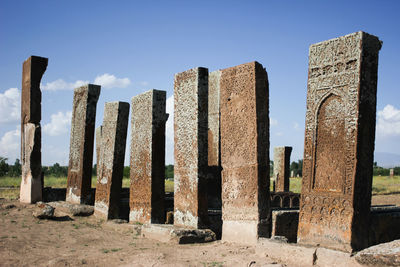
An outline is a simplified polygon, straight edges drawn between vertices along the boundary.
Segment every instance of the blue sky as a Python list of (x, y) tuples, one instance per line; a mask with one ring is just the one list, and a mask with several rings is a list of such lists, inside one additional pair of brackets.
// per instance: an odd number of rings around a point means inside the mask
[[(270, 86), (271, 152), (274, 146), (293, 146), (292, 160), (302, 159), (303, 153), (308, 57), (308, 48), (311, 44), (362, 30), (379, 37), (383, 42), (379, 60), (376, 151), (400, 154), (400, 92), (398, 82), (400, 55), (399, 51), (400, 1), (175, 1), (21, 1), (1, 0), (0, 8), (0, 156), (7, 156), (11, 164), (19, 154), (19, 118), (22, 62), (31, 55), (49, 57), (49, 64), (42, 80), (42, 158), (44, 166), (56, 163), (68, 165), (70, 122), (73, 93), (72, 88), (86, 82), (103, 84), (97, 108), (96, 127), (102, 123), (104, 103), (110, 101), (130, 101), (131, 97), (153, 88), (167, 91), (167, 97), (172, 96), (174, 74), (198, 66), (207, 67), (211, 71), (225, 68), (256, 60), (262, 64), (268, 72)], [(167, 124), (167, 163), (173, 163), (172, 126), (172, 116)], [(168, 100), (168, 110), (172, 111), (172, 99)]]

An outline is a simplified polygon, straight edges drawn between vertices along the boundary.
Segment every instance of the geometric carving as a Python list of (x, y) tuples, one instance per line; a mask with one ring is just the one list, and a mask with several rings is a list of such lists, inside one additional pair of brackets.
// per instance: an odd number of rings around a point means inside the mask
[(323, 246), (346, 251), (358, 250), (368, 246), (368, 237), (371, 197), (373, 157), (375, 134), (377, 70), (378, 64), (378, 54), (381, 47), (381, 43), (378, 38), (363, 32), (358, 32), (316, 44), (310, 46), (307, 92), (307, 103), (303, 171), (298, 233), (298, 243)]

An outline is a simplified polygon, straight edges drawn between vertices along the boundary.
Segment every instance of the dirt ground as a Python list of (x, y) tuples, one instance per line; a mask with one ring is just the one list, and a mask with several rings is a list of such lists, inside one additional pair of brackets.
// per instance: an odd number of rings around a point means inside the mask
[[(0, 199), (0, 266), (122, 266), (286, 266), (285, 264), (255, 253), (255, 247), (223, 243), (219, 241), (205, 244), (180, 245), (168, 243), (164, 243), (141, 237), (131, 224), (119, 224), (102, 221), (94, 216), (86, 217), (70, 217), (56, 210), (57, 220), (40, 220), (32, 216), (35, 205), (20, 204), (18, 200), (10, 200)], [(372, 205), (379, 205), (394, 204), (400, 206), (400, 194), (395, 195), (373, 196)]]
[(255, 255), (255, 247), (222, 243), (218, 241), (212, 243), (202, 244), (180, 245), (168, 243), (163, 243), (140, 237), (134, 229), (134, 226), (127, 224), (106, 223), (93, 216), (87, 217), (74, 217), (70, 219), (64, 214), (56, 212), (57, 220), (39, 220), (31, 215), (36, 205), (24, 205), (15, 200), (8, 200), (0, 199), (0, 266), (7, 266), (139, 266), (270, 266), (283, 266), (272, 259)]

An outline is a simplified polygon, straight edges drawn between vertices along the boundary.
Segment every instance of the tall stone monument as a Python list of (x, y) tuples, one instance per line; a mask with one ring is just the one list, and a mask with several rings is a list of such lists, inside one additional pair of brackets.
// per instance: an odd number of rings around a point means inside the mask
[(317, 245), (347, 251), (358, 250), (368, 246), (368, 236), (370, 217), (371, 187), (373, 172), (373, 156), (375, 135), (378, 53), (382, 44), (377, 37), (361, 32), (357, 32), (345, 36), (319, 43), (310, 46), (309, 57), (305, 142), (302, 187), (298, 233), (298, 243)]
[(119, 209), (120, 195), (122, 184), (125, 154), (126, 141), (128, 121), (129, 111), (129, 103), (116, 101), (105, 103), (103, 124), (101, 130), (101, 135), (100, 160), (98, 168), (98, 173), (95, 200), (95, 214), (106, 219), (111, 219), (118, 218), (119, 214)]
[(285, 146), (283, 147), (275, 147), (274, 150), (274, 168), (273, 172), (275, 184), (275, 191), (278, 192), (287, 192), (289, 191), (290, 177), (290, 156), (292, 151), (292, 147), (289, 147)]
[(389, 171), (389, 175), (391, 179), (392, 178), (394, 177), (394, 170), (392, 167)]
[(133, 222), (148, 223), (165, 223), (165, 205), (164, 201), (165, 197), (165, 124), (168, 117), (166, 113), (166, 92), (158, 90), (151, 90), (132, 98), (131, 107), (132, 111), (131, 120), (131, 138), (130, 161), (130, 208), (129, 221)]
[(208, 111), (208, 69), (204, 68), (195, 68), (175, 75), (174, 82), (174, 172), (174, 225), (186, 227), (203, 228), (208, 222), (207, 206), (206, 181), (208, 157), (207, 151), (208, 147), (207, 129)]
[(100, 94), (100, 86), (91, 84), (89, 84), (75, 89), (74, 92), (73, 106), (71, 127), (70, 146), (69, 164), (68, 171), (67, 186), (66, 201), (73, 203), (84, 204), (89, 204), (93, 198), (91, 195), (91, 186), (94, 140), (96, 113), (97, 102)]
[(220, 88), (220, 107), (221, 117), (220, 121), (221, 137), (222, 185), (222, 217), (223, 221), (222, 232), (222, 240), (234, 242), (253, 243), (257, 241), (258, 237), (269, 237), (269, 231), (268, 220), (270, 211), (269, 194), (269, 99), (267, 71), (257, 61), (222, 70)]
[(21, 151), (22, 177), (20, 189), (20, 202), (27, 203), (34, 203), (42, 200), (43, 178), (41, 163), (41, 128), (40, 124), (41, 118), (41, 94), (40, 85), (41, 79), (47, 67), (48, 59), (36, 56), (30, 56), (23, 64), (22, 83), (21, 106)]
[(207, 178), (207, 190), (208, 208), (220, 209), (222, 205), (221, 200), (221, 171), (220, 148), (220, 112), (219, 108), (220, 92), (220, 85), (221, 71), (218, 70), (210, 73), (209, 72), (208, 94), (208, 169), (209, 167)]

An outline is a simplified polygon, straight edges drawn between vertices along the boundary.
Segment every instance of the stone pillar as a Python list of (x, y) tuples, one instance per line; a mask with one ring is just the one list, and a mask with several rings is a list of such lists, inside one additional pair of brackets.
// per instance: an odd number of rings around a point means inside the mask
[(99, 126), (96, 130), (96, 134), (95, 132), (96, 138), (96, 176), (99, 177), (100, 175), (100, 164), (102, 155), (101, 154), (101, 146), (102, 134), (102, 130), (103, 126)]
[(80, 204), (87, 204), (92, 203), (91, 188), (92, 169), (93, 159), (94, 135), (95, 130), (96, 110), (97, 103), (100, 93), (100, 86), (91, 84), (89, 84), (75, 89), (74, 92), (73, 106), (71, 128), (70, 145), (69, 164), (68, 171), (66, 201), (68, 202)]
[(221, 198), (221, 172), (220, 149), (220, 112), (219, 108), (220, 90), (220, 83), (221, 71), (219, 70), (209, 73), (208, 96), (208, 167), (209, 169), (207, 177), (207, 190), (208, 208), (220, 209), (222, 205)]
[(222, 186), (222, 217), (223, 221), (222, 234), (222, 240), (234, 242), (253, 243), (260, 237), (269, 237), (268, 221), (270, 211), (269, 194), (269, 104), (268, 81), (267, 73), (261, 64), (257, 62), (252, 62), (234, 67), (222, 70), (221, 79), (220, 104), (221, 120), (220, 119), (221, 136)]
[(208, 106), (208, 69), (204, 68), (195, 68), (175, 75), (174, 82), (174, 172), (174, 225), (179, 226), (199, 228), (204, 228), (208, 222), (206, 185), (205, 184), (208, 168), (207, 152), (208, 148), (207, 132)]
[(289, 190), (290, 179), (289, 181), (290, 174), (290, 157), (292, 149), (292, 147), (288, 147), (284, 146), (286, 147), (275, 147), (274, 150), (274, 168), (273, 172), (275, 184), (276, 185), (275, 190), (277, 192), (288, 192)]
[(390, 178), (393, 178), (394, 176), (394, 169), (390, 169)]
[(152, 223), (156, 223), (161, 224), (165, 223), (165, 205), (164, 201), (165, 197), (165, 124), (168, 117), (166, 113), (166, 92), (158, 90), (151, 90), (132, 98), (131, 133), (130, 166), (130, 209), (129, 222)]
[(298, 235), (298, 242), (303, 244), (320, 245), (326, 247), (347, 251), (358, 250), (368, 246), (372, 178), (373, 174), (373, 157), (375, 134), (378, 54), (382, 44), (377, 37), (361, 32), (357, 32), (345, 36), (318, 43), (310, 46), (309, 59), (306, 123), (302, 186)]
[(40, 85), (41, 79), (47, 67), (48, 59), (43, 57), (31, 56), (23, 64), (22, 83), (21, 106), (21, 149), (22, 177), (20, 189), (20, 202), (27, 203), (34, 203), (42, 200), (43, 178), (41, 163), (41, 128), (40, 124), (41, 118), (41, 94)]
[(124, 165), (126, 141), (129, 112), (129, 103), (123, 102), (109, 102), (105, 104), (104, 113), (104, 118), (101, 133), (101, 137), (100, 160), (98, 168), (98, 173), (95, 198), (95, 214), (106, 219), (111, 219), (118, 218), (119, 214), (119, 206), (122, 183)]

